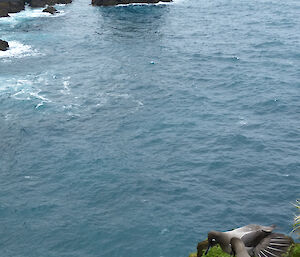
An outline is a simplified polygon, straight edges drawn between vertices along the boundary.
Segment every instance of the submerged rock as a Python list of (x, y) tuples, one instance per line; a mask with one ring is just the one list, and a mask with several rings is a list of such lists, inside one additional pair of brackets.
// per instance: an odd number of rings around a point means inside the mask
[(0, 51), (4, 51), (8, 50), (9, 46), (8, 42), (0, 39)]
[(92, 0), (92, 5), (97, 6), (112, 6), (122, 4), (142, 3), (148, 3), (150, 4), (162, 2), (171, 2), (174, 0)]
[(58, 10), (53, 7), (53, 6), (49, 6), (43, 10), (43, 12), (47, 12), (53, 15), (53, 14), (58, 13), (60, 12), (56, 11)]

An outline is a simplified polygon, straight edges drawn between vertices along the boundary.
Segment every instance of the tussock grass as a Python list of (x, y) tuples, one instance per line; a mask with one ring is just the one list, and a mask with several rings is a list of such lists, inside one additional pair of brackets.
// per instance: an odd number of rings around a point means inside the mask
[[(297, 233), (299, 237), (300, 235), (300, 216), (299, 214), (295, 216), (294, 219), (293, 232)], [(296, 200), (296, 204), (294, 204), (296, 208), (297, 208), (299, 213), (300, 213), (300, 200)]]
[[(222, 251), (222, 249), (218, 246), (214, 246), (216, 247), (212, 247), (207, 255), (207, 257), (230, 257), (230, 255)], [(289, 252), (285, 255), (283, 256), (288, 257), (300, 257), (300, 244), (296, 244), (292, 245)], [(197, 257), (197, 253), (192, 253), (188, 256), (191, 257)], [(204, 253), (202, 256), (204, 257)]]

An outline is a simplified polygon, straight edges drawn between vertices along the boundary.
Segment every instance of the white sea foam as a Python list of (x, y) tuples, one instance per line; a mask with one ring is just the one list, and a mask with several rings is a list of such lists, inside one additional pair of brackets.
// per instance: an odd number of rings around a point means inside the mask
[(43, 8), (33, 9), (29, 7), (26, 7), (25, 10), (18, 13), (10, 13), (11, 19), (13, 19), (18, 20), (27, 18), (44, 17), (51, 16), (51, 14), (50, 13), (42, 12)]
[(15, 58), (20, 58), (29, 56), (33, 56), (38, 55), (38, 53), (37, 51), (32, 49), (31, 46), (27, 45), (25, 45), (17, 41), (9, 41), (9, 49), (6, 51), (1, 51), (0, 54), (0, 59)]
[(173, 2), (171, 3), (180, 4), (184, 3), (190, 0), (173, 0)]
[(63, 83), (63, 89), (60, 90), (61, 93), (65, 95), (70, 94), (70, 86), (69, 88), (70, 84), (70, 77), (64, 77), (63, 80), (64, 80)]
[(29, 19), (44, 17), (49, 17), (53, 18), (65, 15), (66, 13), (61, 9), (61, 5), (57, 5), (55, 6), (58, 10), (60, 12), (53, 15), (49, 13), (43, 11), (44, 8), (34, 8), (34, 9), (28, 6), (25, 7), (25, 10), (22, 11), (17, 13), (9, 13), (10, 17), (5, 17), (0, 19), (0, 24), (10, 24), (13, 26), (19, 22), (24, 20)]
[(168, 233), (170, 231), (166, 228), (165, 228), (161, 230), (160, 234), (163, 234), (161, 235)]
[[(26, 6), (25, 10), (18, 13), (15, 13), (9, 14), (11, 17), (12, 18), (18, 19), (44, 17), (55, 17), (63, 15), (65, 15), (65, 13), (63, 10), (59, 10), (58, 9), (59, 13), (53, 15), (49, 13), (45, 12), (43, 12), (44, 8), (32, 8), (28, 6)], [(60, 6), (59, 4), (58, 6)]]
[(0, 91), (2, 91), (9, 92), (12, 98), (22, 101), (34, 101), (36, 104), (35, 108), (37, 109), (38, 108), (44, 105), (44, 103), (49, 103), (52, 101), (43, 95), (41, 95), (41, 91), (38, 87), (40, 84), (39, 80), (35, 81), (35, 80), (31, 78), (27, 78), (25, 79), (11, 79), (7, 80), (2, 83), (4, 86), (0, 87)]
[(116, 7), (121, 7), (134, 6), (138, 6), (153, 5), (165, 5), (175, 3), (173, 2), (161, 2), (157, 3), (138, 3), (122, 4), (116, 5)]
[(248, 121), (243, 117), (239, 117), (238, 125), (239, 124), (241, 126), (243, 126), (248, 125)]

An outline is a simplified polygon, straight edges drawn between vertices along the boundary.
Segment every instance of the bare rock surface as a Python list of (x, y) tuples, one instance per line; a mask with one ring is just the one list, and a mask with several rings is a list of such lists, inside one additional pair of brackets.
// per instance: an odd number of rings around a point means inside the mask
[(58, 13), (60, 12), (56, 11), (58, 10), (53, 7), (53, 6), (49, 6), (43, 10), (43, 12), (47, 12), (53, 15), (53, 14)]
[(8, 13), (16, 13), (21, 11), (25, 9), (25, 1), (23, 0), (0, 0), (0, 17), (9, 17)]
[(0, 51), (5, 51), (9, 49), (9, 45), (8, 42), (0, 39)]

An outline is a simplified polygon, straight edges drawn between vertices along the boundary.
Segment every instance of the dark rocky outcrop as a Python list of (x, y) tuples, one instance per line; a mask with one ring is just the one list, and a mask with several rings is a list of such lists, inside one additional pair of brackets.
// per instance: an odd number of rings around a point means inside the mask
[(0, 9), (0, 17), (10, 17), (8, 14), (8, 9)]
[(122, 4), (140, 3), (147, 3), (151, 4), (151, 3), (168, 2), (172, 2), (172, 0), (92, 0), (92, 5), (99, 6), (110, 6)]
[(8, 42), (0, 39), (0, 51), (4, 51), (8, 50), (9, 46)]
[(68, 4), (72, 2), (72, 0), (0, 0), (0, 17), (9, 17), (8, 13), (16, 13), (21, 11), (25, 9), (25, 3), (27, 3), (32, 7), (44, 7), (47, 5), (64, 4)]
[(54, 14), (59, 12), (52, 6), (49, 6), (43, 10), (43, 12), (47, 12), (53, 15)]
[(61, 4), (68, 4), (72, 2), (72, 0), (28, 0), (29, 5), (32, 7), (46, 7), (44, 6), (48, 5), (52, 6), (50, 5)]
[(25, 1), (23, 0), (0, 0), (0, 17), (8, 17), (8, 13), (16, 13), (21, 11), (25, 9)]

